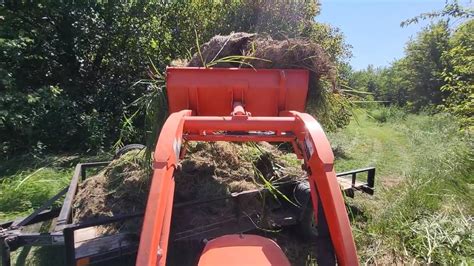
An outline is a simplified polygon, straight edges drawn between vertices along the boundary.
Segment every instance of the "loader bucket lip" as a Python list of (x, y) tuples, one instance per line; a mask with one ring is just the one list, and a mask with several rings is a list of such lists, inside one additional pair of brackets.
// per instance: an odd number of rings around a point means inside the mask
[(292, 110), (304, 112), (308, 90), (309, 70), (299, 69), (255, 69), (247, 68), (243, 69), (235, 68), (199, 68), (195, 67), (177, 68), (168, 67), (166, 78), (166, 88), (170, 113), (186, 110), (193, 110), (193, 115), (202, 116), (225, 116), (231, 114), (234, 108), (233, 104), (237, 102), (241, 104), (251, 116), (279, 116), (280, 112)]

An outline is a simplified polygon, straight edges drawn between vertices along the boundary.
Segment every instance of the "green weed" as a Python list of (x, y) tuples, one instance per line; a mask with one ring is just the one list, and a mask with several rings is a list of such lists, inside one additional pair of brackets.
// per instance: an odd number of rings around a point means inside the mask
[(100, 161), (111, 156), (107, 154), (96, 156), (88, 156), (82, 159), (78, 156), (64, 155), (50, 155), (39, 158), (25, 155), (14, 158), (0, 163), (0, 221), (4, 221), (15, 218), (27, 215), (40, 206), (50, 198), (64, 188), (69, 185), (69, 181), (72, 176), (75, 165), (80, 162), (91, 161)]
[[(363, 210), (364, 219), (355, 219), (353, 228), (362, 262), (387, 264), (396, 263), (437, 263), (446, 264), (473, 263), (472, 230), (474, 213), (472, 192), (473, 178), (472, 150), (473, 144), (468, 135), (459, 132), (459, 126), (451, 116), (441, 114), (433, 116), (423, 115), (389, 115), (384, 123), (372, 118), (369, 113), (358, 111), (358, 123), (353, 122), (344, 130), (330, 135), (333, 145), (343, 146), (348, 158), (344, 159), (338, 158), (336, 164), (338, 171), (369, 165), (377, 167), (377, 191), (372, 200), (362, 196), (350, 202)], [(394, 112), (377, 108), (378, 112), (387, 113)]]

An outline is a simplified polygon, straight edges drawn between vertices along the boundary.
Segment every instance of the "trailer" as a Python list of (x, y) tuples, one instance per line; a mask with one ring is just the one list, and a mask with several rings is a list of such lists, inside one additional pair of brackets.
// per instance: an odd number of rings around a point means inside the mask
[[(85, 265), (98, 263), (122, 256), (136, 256), (136, 265), (166, 265), (167, 255), (175, 242), (194, 242), (198, 251), (196, 260), (199, 265), (213, 265), (224, 262), (237, 265), (253, 263), (286, 265), (290, 263), (276, 242), (257, 234), (262, 227), (258, 222), (262, 212), (244, 213), (242, 203), (270, 192), (266, 188), (235, 193), (225, 197), (202, 199), (175, 203), (173, 173), (185, 151), (182, 147), (193, 141), (271, 142), (290, 143), (298, 158), (303, 160), (302, 168), (307, 172), (306, 180), (277, 183), (275, 187), (285, 196), (298, 204), (266, 198), (267, 215), (275, 228), (297, 226), (302, 234), (315, 238), (317, 242), (318, 263), (349, 265), (359, 264), (343, 196), (354, 197), (356, 191), (372, 195), (374, 191), (375, 168), (366, 168), (336, 174), (334, 170), (334, 157), (328, 141), (319, 123), (312, 117), (304, 112), (308, 87), (308, 70), (271, 69), (167, 68), (167, 92), (170, 114), (161, 131), (154, 154), (152, 182), (145, 212), (104, 218), (82, 223), (72, 223), (73, 203), (79, 184), (87, 178), (91, 170), (106, 166), (110, 162), (95, 162), (78, 164), (69, 185), (28, 216), (0, 224), (0, 246), (3, 266), (10, 265), (10, 253), (18, 248), (28, 246), (65, 246), (66, 264), (71, 265)], [(172, 226), (173, 215), (179, 215), (180, 210), (194, 208), (223, 201), (231, 211), (231, 215), (213, 223), (177, 230)], [(144, 221), (140, 233), (120, 233), (109, 235), (100, 235), (96, 230), (100, 226), (131, 220)], [(51, 228), (46, 232), (33, 232), (25, 230), (29, 225), (47, 222)], [(117, 157), (126, 150), (141, 147), (133, 144), (118, 152)], [(62, 203), (59, 208), (53, 206), (62, 198)]]

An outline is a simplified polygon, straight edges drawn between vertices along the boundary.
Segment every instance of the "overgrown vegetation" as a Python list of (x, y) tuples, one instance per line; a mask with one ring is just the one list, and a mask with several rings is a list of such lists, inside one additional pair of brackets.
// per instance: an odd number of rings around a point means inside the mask
[(30, 155), (18, 156), (12, 159), (4, 161), (0, 164), (0, 221), (4, 221), (13, 218), (21, 217), (30, 213), (68, 185), (74, 169), (75, 164), (85, 160), (99, 160), (107, 158), (111, 155), (105, 154), (86, 158), (75, 155), (55, 155), (41, 156), (41, 159)]
[(7, 1), (0, 5), (0, 50), (0, 156), (5, 156), (37, 150), (52, 151), (92, 151), (108, 150), (120, 136), (122, 122), (135, 115), (132, 124), (135, 130), (128, 137), (127, 142), (144, 142), (145, 116), (131, 105), (143, 95), (153, 91), (145, 84), (132, 85), (138, 80), (146, 78), (152, 61), (160, 73), (173, 59), (190, 57), (196, 50), (196, 43), (203, 43), (216, 34), (228, 34), (233, 31), (265, 33), (277, 39), (284, 39), (288, 37), (305, 37), (322, 45), (335, 63), (344, 62), (350, 52), (340, 32), (328, 25), (315, 22), (314, 18), (319, 12), (319, 4), (314, 1), (275, 2), (263, 0), (234, 0), (230, 1), (190, 1), (94, 2), (27, 2)]
[[(358, 121), (353, 121), (348, 128), (331, 136), (333, 145), (341, 147), (343, 155), (337, 159), (336, 166), (338, 171), (348, 170), (363, 165), (372, 165), (377, 167), (377, 191), (374, 199), (361, 197), (349, 202), (361, 212), (354, 216), (355, 236), (362, 262), (383, 264), (402, 263), (431, 263), (450, 264), (471, 263), (474, 254), (473, 241), (474, 210), (472, 188), (474, 182), (473, 175), (472, 152), (474, 145), (468, 134), (458, 132), (459, 125), (451, 115), (441, 114), (432, 116), (407, 114), (403, 115), (403, 111), (383, 108), (374, 108), (358, 113)], [(374, 113), (385, 114), (381, 121)]]

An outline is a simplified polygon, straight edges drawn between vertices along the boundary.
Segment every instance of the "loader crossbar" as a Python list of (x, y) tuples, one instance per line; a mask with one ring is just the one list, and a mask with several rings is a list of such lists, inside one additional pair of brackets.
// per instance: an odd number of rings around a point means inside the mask
[[(165, 265), (170, 231), (171, 214), (173, 203), (174, 185), (173, 172), (181, 156), (181, 145), (186, 134), (199, 134), (203, 141), (208, 135), (213, 136), (215, 132), (247, 132), (256, 131), (273, 132), (273, 136), (291, 136), (291, 142), (298, 157), (304, 159), (310, 183), (313, 206), (318, 206), (318, 199), (322, 201), (338, 259), (341, 264), (352, 262), (357, 264), (357, 257), (350, 227), (343, 199), (334, 169), (331, 147), (320, 126), (311, 116), (296, 112), (288, 112), (281, 117), (191, 117), (192, 111), (185, 110), (170, 115), (162, 130), (155, 152), (154, 171), (151, 189), (141, 235), (141, 241), (137, 261), (137, 265)], [(219, 135), (223, 140), (227, 140), (225, 134)], [(260, 135), (268, 140), (268, 134)], [(261, 136), (256, 135), (256, 141)], [(315, 192), (318, 187), (318, 196)], [(234, 140), (236, 135), (232, 133)]]

